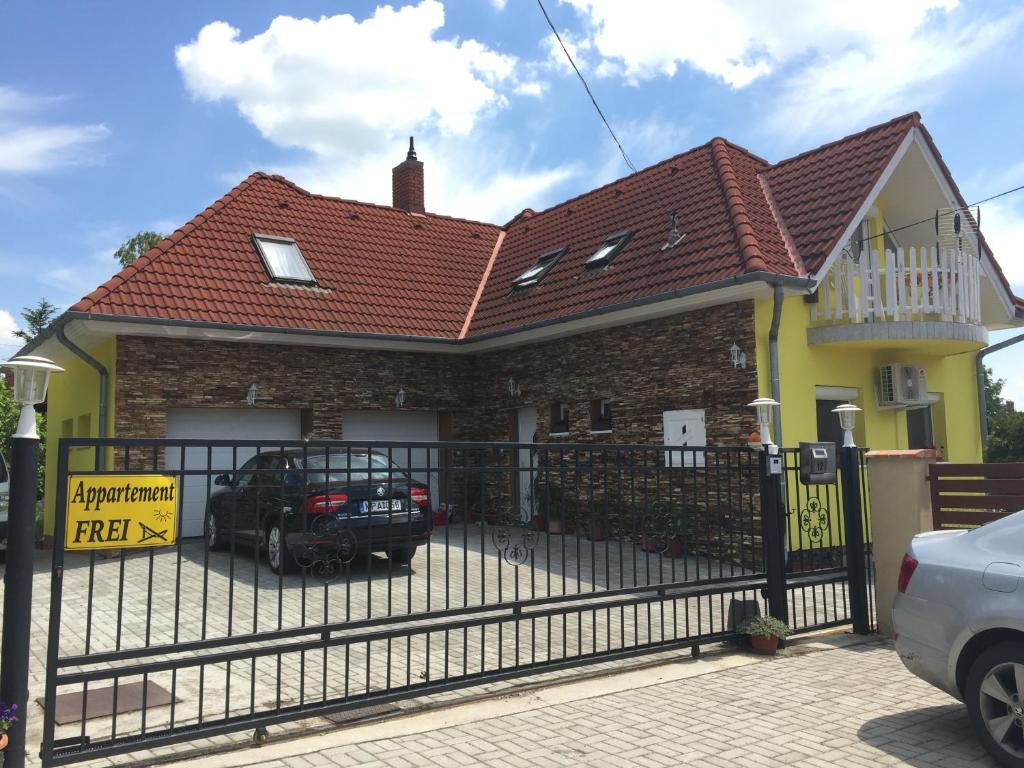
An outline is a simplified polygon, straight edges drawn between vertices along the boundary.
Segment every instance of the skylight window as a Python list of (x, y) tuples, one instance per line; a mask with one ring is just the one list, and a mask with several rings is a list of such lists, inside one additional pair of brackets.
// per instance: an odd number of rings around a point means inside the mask
[(253, 239), (266, 269), (272, 280), (277, 281), (311, 284), (315, 285), (316, 281), (295, 241), (289, 238), (254, 235)]
[(585, 268), (589, 270), (599, 268), (605, 266), (610, 263), (632, 236), (632, 232), (626, 231), (611, 236), (607, 238), (593, 255), (589, 257), (585, 263)]
[(534, 285), (538, 283), (566, 252), (566, 247), (558, 250), (547, 253), (539, 257), (536, 263), (513, 280), (513, 288), (522, 288)]

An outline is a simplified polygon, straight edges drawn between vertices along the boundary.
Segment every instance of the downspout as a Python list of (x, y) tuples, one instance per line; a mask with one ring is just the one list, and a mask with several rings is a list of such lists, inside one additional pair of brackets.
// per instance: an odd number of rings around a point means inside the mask
[(993, 345), (984, 348), (977, 353), (976, 364), (980, 433), (983, 455), (988, 443), (988, 417), (986, 403), (986, 391), (983, 359), (987, 355), (1018, 343), (1024, 340), (1024, 334), (1020, 334)]
[[(780, 283), (774, 283), (772, 319), (769, 334), (770, 375), (771, 397), (777, 402), (781, 402), (780, 393), (780, 379), (778, 345), (778, 338), (784, 299), (783, 288)], [(773, 413), (774, 441), (779, 447), (784, 445), (782, 431), (780, 407), (776, 406)]]
[[(67, 338), (62, 324), (56, 329), (56, 339), (74, 354), (97, 371), (99, 378), (99, 405), (98, 409), (99, 417), (98, 434), (99, 438), (105, 438), (107, 434), (107, 393), (109, 373), (105, 366)], [(104, 469), (105, 459), (105, 450), (97, 448), (96, 457), (96, 467), (99, 471)]]

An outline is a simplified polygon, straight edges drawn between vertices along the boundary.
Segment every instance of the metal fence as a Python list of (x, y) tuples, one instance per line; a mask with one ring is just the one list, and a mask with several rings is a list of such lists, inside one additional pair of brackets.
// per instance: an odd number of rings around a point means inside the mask
[[(56, 523), (42, 754), (44, 765), (60, 765), (278, 724), (550, 670), (736, 638), (738, 624), (753, 612), (792, 616), (799, 631), (841, 623), (852, 618), (848, 562), (831, 551), (849, 545), (848, 535), (829, 529), (805, 548), (807, 496), (766, 472), (766, 456), (747, 449), (598, 445), (64, 439), (59, 445)], [(77, 552), (64, 545), (90, 532), (87, 525), (66, 526), (65, 503), (88, 482), (106, 478), (130, 495), (129, 478), (144, 472), (175, 477), (179, 511), (174, 531), (150, 531), (174, 544), (134, 550)], [(840, 517), (842, 500), (816, 491)], [(794, 456), (787, 452), (784, 478), (791, 479)]]

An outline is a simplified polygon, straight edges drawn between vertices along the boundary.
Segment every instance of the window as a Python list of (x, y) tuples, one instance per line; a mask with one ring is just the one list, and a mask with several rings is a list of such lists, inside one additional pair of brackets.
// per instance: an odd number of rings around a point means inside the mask
[(260, 460), (260, 456), (258, 455), (251, 458), (243, 464), (236, 474), (234, 480), (236, 486), (241, 487), (246, 487), (255, 484), (255, 478), (257, 466)]
[(253, 239), (266, 269), (272, 280), (310, 284), (316, 284), (315, 280), (295, 241), (289, 238), (273, 237), (261, 235), (253, 235)]
[(611, 403), (607, 400), (591, 400), (591, 433), (611, 432), (612, 426)]
[(818, 442), (832, 442), (838, 447), (842, 446), (845, 438), (837, 415), (833, 412), (838, 406), (848, 404), (850, 399), (822, 399), (816, 399), (816, 437)]
[(626, 231), (611, 236), (607, 238), (593, 255), (589, 257), (585, 263), (586, 269), (595, 269), (605, 266), (611, 262), (632, 236), (632, 232)]
[(551, 269), (564, 254), (568, 248), (563, 248), (547, 253), (538, 258), (537, 262), (532, 266), (513, 280), (513, 288), (522, 288), (536, 285)]
[(908, 448), (913, 449), (935, 448), (935, 443), (931, 405), (920, 408), (908, 409), (906, 413), (907, 418)]
[(553, 403), (551, 407), (551, 419), (550, 434), (567, 434), (570, 430), (570, 417), (569, 406), (564, 403)]

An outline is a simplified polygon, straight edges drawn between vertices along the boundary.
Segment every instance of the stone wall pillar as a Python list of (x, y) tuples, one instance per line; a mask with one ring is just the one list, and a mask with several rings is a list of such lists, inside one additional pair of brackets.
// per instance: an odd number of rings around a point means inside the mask
[(878, 630), (884, 636), (891, 636), (893, 631), (891, 609), (903, 556), (912, 537), (918, 533), (932, 530), (932, 518), (930, 492), (928, 481), (929, 465), (939, 460), (938, 451), (929, 450), (873, 451), (867, 452), (869, 493), (871, 516), (871, 535), (876, 573), (875, 584)]

